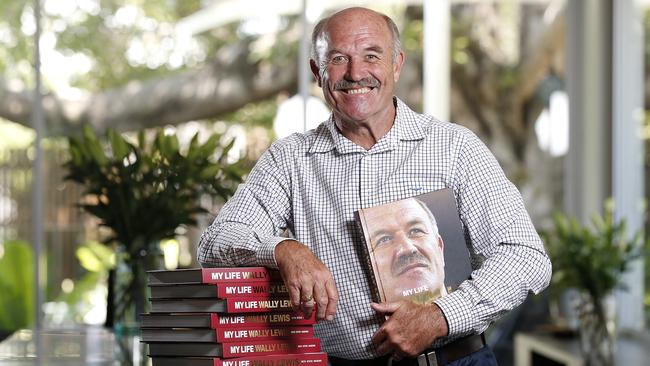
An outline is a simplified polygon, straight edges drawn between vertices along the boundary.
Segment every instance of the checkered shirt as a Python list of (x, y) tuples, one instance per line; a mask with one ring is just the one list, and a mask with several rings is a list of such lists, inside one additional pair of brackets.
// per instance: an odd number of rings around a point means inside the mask
[(313, 130), (276, 141), (259, 160), (247, 179), (223, 208), (214, 222), (203, 234), (200, 241), (198, 259), (205, 266), (228, 266), (259, 265), (277, 268), (274, 256), (274, 246), (287, 238), (281, 234), (286, 233), (308, 246), (331, 271), (341, 296), (335, 320), (321, 322), (316, 327), (316, 335), (321, 339), (323, 350), (333, 356), (351, 359), (369, 359), (377, 356), (370, 339), (383, 321), (370, 307), (371, 292), (362, 236), (355, 224), (354, 214), (356, 210), (448, 187), (453, 188), (471, 257), (472, 279), (464, 282), (452, 293), (436, 301), (446, 317), (449, 327), (449, 337), (436, 341), (435, 346), (467, 334), (482, 332), (498, 317), (523, 302), (530, 291), (537, 293), (547, 286), (551, 276), (551, 265), (516, 187), (507, 179), (495, 158), (473, 133), (461, 126), (416, 113), (395, 97), (397, 112), (394, 126), (370, 150), (366, 150), (344, 137), (336, 128), (332, 117)]

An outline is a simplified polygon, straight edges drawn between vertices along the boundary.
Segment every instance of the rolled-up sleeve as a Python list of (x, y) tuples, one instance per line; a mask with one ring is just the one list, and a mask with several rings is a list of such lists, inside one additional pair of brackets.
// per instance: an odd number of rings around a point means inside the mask
[(241, 184), (234, 195), (223, 207), (214, 221), (202, 234), (198, 249), (198, 261), (205, 266), (265, 266), (277, 269), (273, 251), (279, 242), (288, 239), (281, 235), (291, 223), (291, 205), (290, 178), (282, 166), (283, 151), (272, 146), (259, 160), (249, 175), (245, 183)]

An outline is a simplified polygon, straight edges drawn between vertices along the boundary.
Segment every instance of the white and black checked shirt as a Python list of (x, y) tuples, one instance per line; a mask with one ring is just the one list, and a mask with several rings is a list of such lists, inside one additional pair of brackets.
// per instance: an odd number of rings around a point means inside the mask
[(453, 189), (472, 256), (473, 278), (461, 284), (457, 290), (436, 301), (448, 321), (450, 336), (447, 340), (471, 333), (482, 332), (498, 317), (521, 303), (530, 291), (537, 293), (546, 287), (550, 279), (551, 266), (540, 239), (529, 218), (518, 190), (505, 176), (497, 161), (482, 142), (466, 128), (415, 113), (396, 98), (397, 110), (395, 122), (390, 132), (367, 151), (339, 133), (331, 118), (315, 129), (276, 141), (259, 160), (247, 179), (223, 208), (214, 222), (202, 235), (198, 256), (200, 263), (209, 266), (260, 265), (277, 268), (274, 258), (274, 247), (287, 237), (280, 236), (286, 229), (299, 241), (308, 246), (331, 271), (340, 294), (339, 306), (334, 320), (316, 325), (316, 335), (321, 339), (323, 350), (333, 356), (351, 359), (365, 359), (377, 357), (370, 339), (383, 320), (368, 306), (372, 300), (363, 253), (363, 239), (355, 224), (354, 214), (356, 210), (448, 187)]

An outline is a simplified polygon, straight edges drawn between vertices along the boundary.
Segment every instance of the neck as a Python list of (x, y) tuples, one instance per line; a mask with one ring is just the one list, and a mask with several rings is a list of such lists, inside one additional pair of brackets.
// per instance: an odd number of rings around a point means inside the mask
[(370, 149), (384, 136), (388, 133), (393, 126), (396, 114), (396, 109), (393, 107), (387, 115), (382, 118), (365, 120), (366, 121), (357, 121), (347, 120), (336, 115), (334, 115), (334, 119), (336, 126), (343, 136), (366, 150)]

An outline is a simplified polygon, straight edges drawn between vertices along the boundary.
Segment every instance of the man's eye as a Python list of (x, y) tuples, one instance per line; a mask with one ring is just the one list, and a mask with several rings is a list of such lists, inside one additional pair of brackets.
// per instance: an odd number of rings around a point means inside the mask
[(341, 64), (345, 62), (346, 62), (346, 58), (343, 56), (334, 56), (331, 60), (332, 63), (337, 64)]
[(427, 234), (426, 231), (420, 228), (413, 228), (409, 230), (409, 236), (414, 237), (421, 236)]
[(379, 57), (376, 55), (370, 54), (372, 55), (367, 55), (366, 58), (367, 59), (370, 61), (375, 61), (379, 60)]
[(383, 236), (382, 236), (376, 239), (375, 245), (377, 246), (383, 244), (389, 243), (392, 239), (392, 237), (387, 235)]

